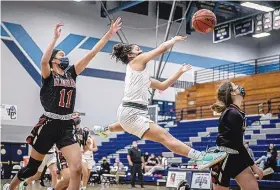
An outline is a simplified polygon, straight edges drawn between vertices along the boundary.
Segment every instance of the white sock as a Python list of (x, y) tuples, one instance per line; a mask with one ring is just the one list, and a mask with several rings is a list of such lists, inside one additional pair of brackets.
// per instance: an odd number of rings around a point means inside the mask
[(204, 157), (203, 156), (201, 152), (196, 150), (192, 148), (191, 149), (188, 154), (188, 157), (195, 160), (200, 160)]

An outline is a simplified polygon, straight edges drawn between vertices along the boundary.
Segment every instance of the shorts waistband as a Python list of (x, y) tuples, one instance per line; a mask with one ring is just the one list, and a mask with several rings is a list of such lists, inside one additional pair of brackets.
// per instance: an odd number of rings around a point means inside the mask
[(146, 105), (136, 103), (132, 102), (123, 102), (122, 105), (124, 107), (129, 107), (138, 109), (146, 111), (148, 110), (148, 106)]
[(72, 118), (72, 114), (62, 115), (57, 114), (49, 112), (45, 112), (42, 114), (48, 117), (53, 119), (66, 120), (71, 120)]
[(231, 154), (239, 154), (239, 152), (233, 149), (227, 147), (221, 146), (216, 147), (221, 151), (224, 152)]

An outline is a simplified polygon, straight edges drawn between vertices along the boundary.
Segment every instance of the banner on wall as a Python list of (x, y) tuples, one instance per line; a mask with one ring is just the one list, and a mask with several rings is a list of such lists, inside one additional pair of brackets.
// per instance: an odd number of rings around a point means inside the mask
[(231, 24), (229, 23), (230, 24), (226, 24), (215, 27), (213, 33), (213, 43), (217, 43), (228, 40), (231, 38)]
[(186, 171), (170, 171), (169, 170), (167, 179), (166, 183), (166, 187), (169, 188), (177, 188), (178, 184), (183, 180), (187, 180), (186, 179), (187, 174)]
[(268, 32), (272, 30), (273, 22), (272, 12), (266, 12), (268, 13), (264, 13), (263, 18), (263, 28), (264, 32)]
[(280, 27), (280, 9), (276, 9), (275, 11), (274, 9), (273, 16), (273, 29), (278, 30)]
[(251, 18), (247, 18), (249, 19), (246, 19), (239, 21), (235, 23), (234, 24), (234, 31), (235, 37), (243, 36), (254, 32), (254, 20)]
[(1, 116), (1, 120), (17, 120), (17, 107), (18, 106), (14, 105), (1, 104), (0, 114)]
[(211, 174), (209, 171), (208, 173), (204, 172), (194, 172), (192, 176), (191, 189), (197, 189), (206, 190), (210, 190), (211, 188)]
[(260, 14), (256, 16), (255, 19), (255, 34), (262, 33), (263, 33), (263, 14)]

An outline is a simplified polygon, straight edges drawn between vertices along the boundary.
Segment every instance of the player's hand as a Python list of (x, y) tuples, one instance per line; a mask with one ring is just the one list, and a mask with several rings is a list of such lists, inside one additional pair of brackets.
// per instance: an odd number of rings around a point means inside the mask
[(63, 25), (63, 23), (59, 22), (61, 23), (57, 23), (55, 26), (54, 31), (54, 38), (57, 39), (60, 37), (61, 32), (61, 28)]
[(175, 40), (176, 42), (185, 41), (187, 40), (187, 36), (176, 36), (172, 39)]
[(255, 165), (251, 167), (254, 173), (257, 174), (259, 180), (261, 180), (263, 178), (264, 174), (262, 169)]
[(192, 65), (188, 64), (183, 64), (181, 68), (180, 69), (181, 72), (184, 73), (192, 69)]
[(113, 21), (110, 27), (110, 30), (108, 30), (112, 33), (110, 34), (114, 34), (118, 32), (121, 28), (122, 22), (121, 23), (121, 19), (119, 16), (116, 21), (113, 23)]

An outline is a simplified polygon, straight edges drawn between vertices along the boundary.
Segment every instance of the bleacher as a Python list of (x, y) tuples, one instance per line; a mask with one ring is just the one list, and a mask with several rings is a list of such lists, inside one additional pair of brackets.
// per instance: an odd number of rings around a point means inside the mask
[[(218, 120), (216, 117), (215, 119), (193, 120), (179, 122), (177, 125), (166, 129), (175, 137), (196, 149), (201, 151), (205, 151), (209, 147), (215, 146), (217, 131)], [(245, 135), (245, 140), (250, 142), (250, 147), (253, 151), (256, 159), (266, 154), (268, 144), (272, 143), (276, 145), (276, 147), (280, 147), (280, 119), (276, 118), (264, 121), (259, 121), (260, 116), (247, 116), (247, 123), (248, 126)], [(101, 160), (102, 157), (107, 157), (112, 164), (114, 162), (115, 157), (119, 157), (121, 161), (124, 165), (128, 166), (127, 155), (127, 149), (129, 149), (132, 141), (140, 139), (127, 133), (118, 135), (114, 138), (109, 139), (109, 142), (104, 142), (99, 148), (98, 154), (94, 155), (96, 160)], [(141, 140), (139, 142), (139, 148), (144, 152), (153, 153), (156, 155), (162, 154), (162, 152), (171, 152), (161, 144), (149, 141)], [(280, 166), (278, 169), (273, 175), (271, 181), (264, 180), (260, 181), (260, 187), (280, 187)], [(176, 159), (183, 163), (187, 163), (189, 159), (175, 154)], [(145, 176), (145, 181), (156, 181), (160, 177), (149, 177)], [(237, 185), (233, 180), (231, 185)], [(131, 179), (130, 178), (129, 174), (126, 179), (127, 180)], [(166, 172), (161, 174), (166, 174)]]

